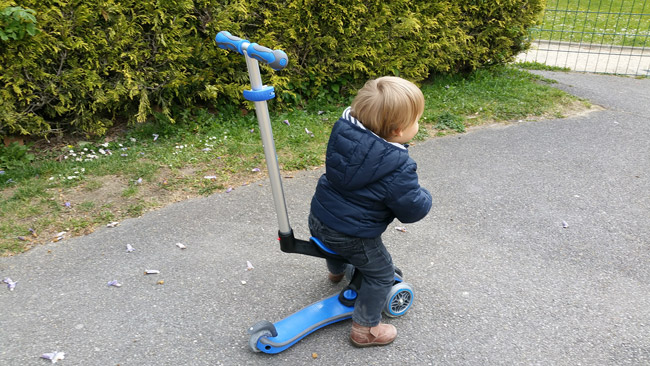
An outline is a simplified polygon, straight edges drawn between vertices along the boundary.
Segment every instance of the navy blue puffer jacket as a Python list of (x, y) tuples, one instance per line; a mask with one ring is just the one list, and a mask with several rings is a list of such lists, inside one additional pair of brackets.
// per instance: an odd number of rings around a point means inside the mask
[(326, 152), (326, 173), (320, 177), (311, 204), (311, 213), (328, 227), (345, 234), (357, 237), (372, 238), (380, 236), (395, 218), (404, 223), (416, 222), (426, 216), (432, 205), (432, 199), (430, 193), (418, 183), (415, 161), (409, 157), (407, 149), (403, 146), (388, 142), (367, 129), (358, 121), (350, 116), (347, 109), (343, 117), (337, 121), (333, 128)]

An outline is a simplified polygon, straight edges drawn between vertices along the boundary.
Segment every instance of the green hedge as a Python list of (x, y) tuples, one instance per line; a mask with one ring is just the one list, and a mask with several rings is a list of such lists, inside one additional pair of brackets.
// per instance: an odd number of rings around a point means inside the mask
[[(414, 0), (395, 0), (388, 2), (373, 0), (280, 0), (275, 1), (243, 0), (93, 0), (83, 1), (57, 0), (30, 0), (19, 3), (20, 7), (34, 10), (39, 32), (31, 32), (18, 39), (0, 39), (0, 136), (15, 134), (44, 136), (58, 131), (102, 135), (115, 122), (142, 122), (155, 115), (172, 123), (181, 110), (196, 106), (209, 107), (218, 112), (247, 106), (241, 95), (248, 82), (244, 58), (216, 48), (213, 39), (218, 31), (225, 30), (271, 48), (282, 48), (289, 56), (289, 66), (281, 72), (262, 72), (265, 83), (275, 86), (280, 101), (286, 106), (299, 105), (308, 99), (321, 98), (326, 102), (336, 95), (350, 96), (367, 78), (390, 74), (421, 82), (433, 74), (467, 71), (489, 64), (509, 61), (523, 48), (525, 31), (538, 17), (543, 8), (543, 0)], [(0, 0), (0, 10), (17, 6), (16, 2)], [(8, 29), (8, 22), (1, 21), (0, 28)]]

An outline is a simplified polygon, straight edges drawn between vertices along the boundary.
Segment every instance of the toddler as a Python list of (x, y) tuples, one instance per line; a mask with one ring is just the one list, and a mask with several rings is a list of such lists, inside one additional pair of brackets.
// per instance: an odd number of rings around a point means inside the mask
[[(431, 193), (419, 185), (415, 161), (409, 157), (406, 144), (418, 133), (418, 122), (424, 110), (424, 98), (420, 89), (412, 83), (401, 78), (388, 76), (366, 82), (353, 101), (333, 127), (326, 152), (326, 172), (320, 177), (311, 204), (309, 223), (311, 234), (348, 261), (363, 274), (363, 281), (356, 301), (352, 318), (353, 322), (350, 338), (353, 345), (360, 347), (386, 345), (395, 339), (397, 332), (393, 325), (381, 323), (381, 313), (394, 282), (394, 267), (391, 256), (382, 242), (381, 235), (395, 218), (404, 223), (416, 222), (426, 216), (432, 205)], [(334, 259), (326, 259), (331, 282), (339, 282), (343, 277), (347, 264)]]

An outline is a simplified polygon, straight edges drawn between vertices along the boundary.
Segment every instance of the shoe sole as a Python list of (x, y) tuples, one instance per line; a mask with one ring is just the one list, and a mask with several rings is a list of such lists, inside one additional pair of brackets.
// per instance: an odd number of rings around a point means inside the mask
[(386, 343), (373, 342), (371, 343), (359, 343), (350, 338), (350, 341), (352, 345), (356, 347), (361, 348), (376, 346), (385, 346), (390, 344), (393, 343), (394, 339)]

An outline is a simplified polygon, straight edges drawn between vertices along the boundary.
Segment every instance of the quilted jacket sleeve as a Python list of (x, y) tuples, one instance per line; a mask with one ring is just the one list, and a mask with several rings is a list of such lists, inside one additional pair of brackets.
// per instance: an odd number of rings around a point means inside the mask
[(404, 223), (411, 223), (419, 221), (427, 215), (432, 206), (432, 198), (430, 192), (419, 185), (416, 171), (417, 167), (414, 161), (411, 160), (401, 171), (397, 172), (394, 178), (390, 183), (388, 189), (388, 193), (385, 203), (392, 211), (398, 220)]

